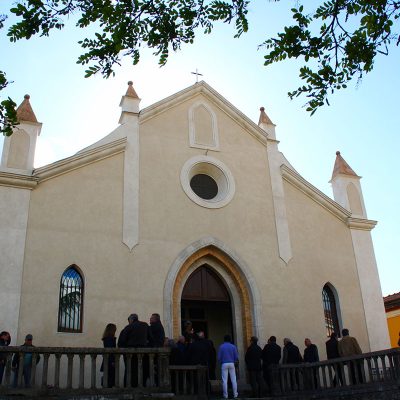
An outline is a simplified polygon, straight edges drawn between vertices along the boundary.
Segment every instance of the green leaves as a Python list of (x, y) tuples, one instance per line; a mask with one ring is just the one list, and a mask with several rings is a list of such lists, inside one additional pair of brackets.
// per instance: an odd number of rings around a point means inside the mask
[[(236, 38), (249, 30), (247, 17), (250, 0), (19, 0), (10, 11), (18, 17), (18, 21), (7, 31), (10, 41), (28, 39), (34, 35), (46, 36), (54, 29), (63, 29), (65, 19), (78, 14), (77, 27), (83, 29), (94, 25), (97, 30), (93, 37), (84, 38), (79, 42), (84, 52), (76, 62), (87, 66), (85, 77), (100, 73), (106, 78), (114, 74), (115, 65), (120, 65), (123, 58), (128, 56), (133, 64), (139, 63), (142, 47), (152, 48), (160, 65), (165, 65), (171, 52), (179, 50), (183, 44), (193, 43), (199, 32), (210, 34), (218, 22), (234, 24)], [(307, 13), (303, 4), (291, 9), (293, 24), (283, 28), (282, 32), (259, 45), (267, 50), (264, 60), (266, 66), (281, 61), (294, 58), (303, 60), (305, 65), (299, 70), (299, 77), (305, 84), (288, 94), (292, 98), (302, 95), (306, 97), (306, 109), (312, 114), (324, 104), (329, 104), (328, 97), (338, 90), (345, 89), (352, 79), (358, 81), (373, 68), (375, 58), (379, 54), (388, 54), (392, 42), (399, 46), (400, 36), (396, 30), (400, 14), (400, 0), (325, 0), (313, 11)], [(5, 120), (14, 121), (10, 101), (0, 105), (2, 130), (6, 128)], [(0, 29), (6, 16), (0, 16)]]
[[(8, 96), (8, 98), (0, 102), (0, 131), (3, 135), (7, 136), (11, 135), (13, 131), (13, 127), (14, 127), (18, 124), (16, 110), (16, 105)], [(7, 87), (9, 83), (6, 78), (5, 72), (0, 71), (0, 92)]]
[(400, 1), (374, 0), (329, 0), (322, 3), (312, 14), (305, 14), (303, 6), (292, 9), (294, 24), (284, 28), (282, 33), (278, 33), (277, 37), (268, 39), (262, 45), (269, 51), (265, 56), (265, 65), (289, 58), (303, 59), (306, 64), (299, 70), (299, 76), (306, 84), (289, 93), (291, 98), (303, 95), (307, 97), (306, 108), (312, 115), (317, 109), (325, 104), (329, 104), (328, 97), (337, 90), (345, 89), (350, 81), (354, 79), (358, 81), (367, 73), (372, 70), (377, 53), (388, 55), (390, 41), (395, 39), (397, 46), (400, 42), (399, 33), (393, 33), (393, 29), (400, 15)]

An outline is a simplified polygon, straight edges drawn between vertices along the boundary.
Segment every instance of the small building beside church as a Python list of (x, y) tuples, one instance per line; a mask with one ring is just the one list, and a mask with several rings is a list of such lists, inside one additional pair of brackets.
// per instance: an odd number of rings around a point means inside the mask
[(359, 177), (337, 151), (332, 177), (333, 199), (324, 194), (299, 174), (279, 150), (274, 124), (262, 107), (258, 124), (253, 122), (205, 82), (200, 82), (141, 110), (140, 99), (130, 81), (127, 91), (121, 100), (121, 117), (115, 130), (101, 140), (69, 157), (39, 168), (33, 167), (36, 142), (41, 128), (27, 95), (18, 109), (19, 124), (12, 135), (5, 139), (0, 168), (0, 258), (2, 278), (0, 282), (1, 328), (10, 331), (15, 344), (22, 342), (26, 333), (33, 334), (37, 346), (80, 346), (101, 347), (101, 335), (107, 323), (116, 323), (119, 331), (126, 325), (128, 315), (134, 312), (145, 322), (153, 312), (159, 313), (168, 337), (177, 338), (185, 321), (190, 320), (196, 330), (202, 330), (218, 346), (226, 333), (231, 333), (242, 358), (251, 336), (257, 335), (262, 345), (273, 334), (281, 345), (283, 337), (290, 337), (302, 350), (304, 338), (309, 337), (318, 345), (323, 360), (327, 336), (346, 327), (357, 338), (364, 352), (389, 348), (389, 338), (371, 234), (376, 222), (367, 218)]
[(390, 340), (391, 347), (400, 347), (400, 292), (398, 292), (387, 296), (383, 298), (386, 314)]

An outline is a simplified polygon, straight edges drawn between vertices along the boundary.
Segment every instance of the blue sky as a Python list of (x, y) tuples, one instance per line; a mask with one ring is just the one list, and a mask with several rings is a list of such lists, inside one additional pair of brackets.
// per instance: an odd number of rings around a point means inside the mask
[[(305, 99), (288, 100), (287, 92), (299, 87), (298, 68), (301, 64), (297, 61), (288, 61), (268, 67), (263, 67), (263, 50), (256, 49), (267, 37), (276, 34), (291, 18), (288, 10), (297, 3), (289, 1), (273, 2), (253, 0), (249, 16), (250, 31), (239, 39), (233, 39), (233, 27), (218, 25), (214, 33), (208, 36), (200, 35), (193, 45), (184, 46), (181, 52), (171, 53), (167, 66), (160, 68), (150, 50), (144, 50), (141, 62), (133, 67), (127, 60), (116, 71), (116, 77), (106, 80), (99, 76), (84, 79), (85, 68), (75, 63), (81, 51), (77, 41), (91, 34), (90, 30), (80, 31), (70, 23), (65, 30), (51, 34), (49, 38), (39, 38), (13, 43), (8, 42), (5, 29), (0, 31), (1, 60), (0, 67), (14, 83), (4, 92), (19, 104), (26, 93), (31, 94), (31, 103), (39, 121), (44, 125), (38, 142), (35, 165), (40, 166), (70, 155), (106, 135), (117, 126), (120, 110), (118, 106), (128, 80), (133, 80), (136, 91), (142, 99), (141, 108), (145, 107), (194, 83), (196, 78), (190, 72), (198, 68), (205, 81), (254, 121), (258, 121), (260, 106), (264, 106), (269, 116), (277, 126), (276, 130), (281, 150), (291, 163), (304, 178), (331, 197), (332, 191), (329, 183), (335, 159), (335, 152), (339, 149), (344, 158), (358, 175), (364, 177), (361, 181), (368, 217), (379, 222), (372, 233), (382, 288), (384, 295), (400, 291), (400, 267), (396, 251), (400, 243), (398, 208), (400, 202), (399, 155), (400, 141), (398, 132), (400, 119), (397, 96), (400, 91), (399, 52), (395, 48), (388, 57), (381, 56), (376, 62), (374, 70), (361, 83), (350, 85), (349, 89), (330, 97), (331, 106), (321, 109), (311, 118), (302, 106)], [(6, 13), (12, 1), (3, 0), (0, 5), (0, 13)]]

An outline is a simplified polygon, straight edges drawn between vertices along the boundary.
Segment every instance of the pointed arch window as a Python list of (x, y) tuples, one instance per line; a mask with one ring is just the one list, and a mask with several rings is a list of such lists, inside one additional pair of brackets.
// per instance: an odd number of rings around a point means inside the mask
[(72, 265), (63, 272), (60, 282), (59, 301), (58, 324), (58, 332), (82, 332), (83, 312), (84, 282), (82, 275), (79, 271), (77, 266)]
[(325, 323), (327, 338), (334, 332), (340, 337), (340, 330), (338, 312), (338, 308), (337, 303), (334, 292), (330, 285), (326, 284), (323, 288), (322, 292), (323, 310), (324, 308)]

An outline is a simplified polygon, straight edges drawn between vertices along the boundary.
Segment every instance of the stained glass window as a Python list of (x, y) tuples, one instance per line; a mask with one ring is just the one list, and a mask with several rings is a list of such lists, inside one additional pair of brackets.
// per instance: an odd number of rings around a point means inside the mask
[(340, 331), (338, 315), (336, 302), (335, 297), (333, 291), (329, 286), (330, 285), (325, 285), (322, 291), (322, 296), (324, 312), (325, 319), (326, 333), (328, 338), (334, 331), (340, 337)]
[(84, 284), (83, 279), (76, 266), (71, 266), (66, 269), (62, 275), (60, 283), (59, 302), (58, 327), (58, 332), (82, 332), (83, 308)]

